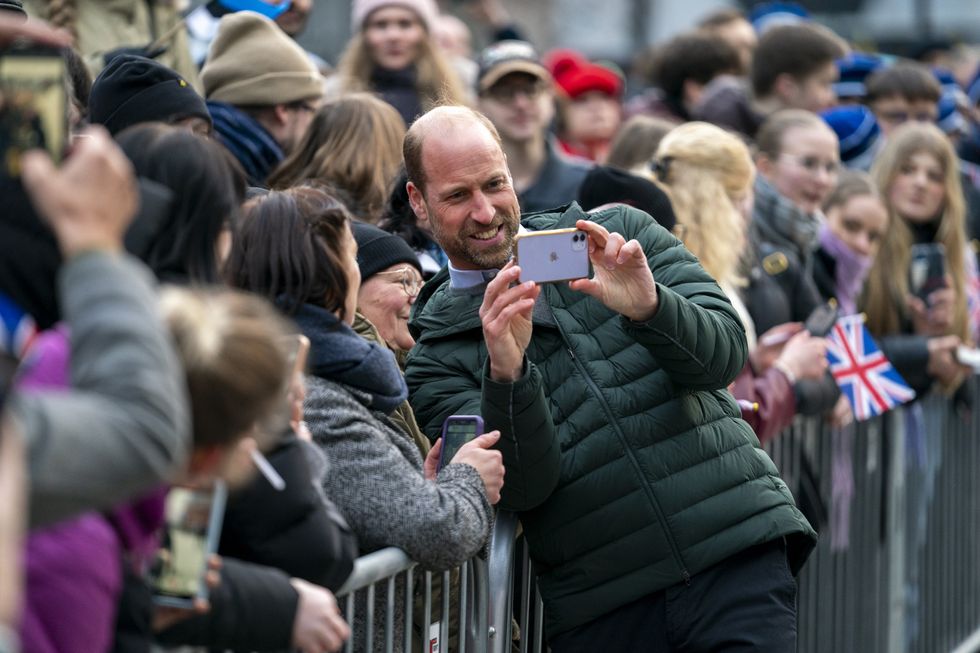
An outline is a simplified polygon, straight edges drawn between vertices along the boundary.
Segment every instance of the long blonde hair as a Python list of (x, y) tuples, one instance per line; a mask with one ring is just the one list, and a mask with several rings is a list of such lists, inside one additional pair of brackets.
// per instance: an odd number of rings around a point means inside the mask
[[(418, 57), (415, 63), (417, 73), (416, 88), (423, 111), (445, 104), (456, 105), (466, 105), (470, 103), (469, 98), (458, 75), (433, 40), (429, 33), (420, 43)], [(364, 92), (373, 92), (370, 79), (375, 65), (367, 46), (362, 30), (352, 37), (341, 57), (337, 67), (341, 93)]]
[(754, 181), (755, 170), (748, 148), (740, 139), (714, 125), (702, 122), (690, 122), (672, 129), (662, 140), (657, 152), (658, 178), (667, 187), (678, 223), (683, 227), (683, 239), (688, 249), (698, 257), (706, 271), (720, 283), (739, 285), (745, 283), (738, 273), (746, 224), (731, 198), (748, 192)]
[(387, 198), (390, 185), (402, 166), (402, 146), (406, 127), (400, 115), (391, 105), (368, 93), (354, 93), (326, 102), (318, 111), (301, 145), (269, 177), (269, 186), (280, 191), (307, 181), (313, 181), (336, 188), (347, 195), (350, 201), (349, 209), (361, 220), (374, 223), (379, 220)]
[(971, 339), (966, 292), (966, 261), (965, 202), (959, 175), (958, 159), (949, 141), (941, 131), (932, 124), (912, 123), (900, 128), (891, 136), (875, 161), (871, 174), (882, 193), (889, 215), (890, 222), (866, 285), (863, 307), (868, 316), (867, 324), (872, 333), (879, 336), (902, 332), (902, 319), (906, 317), (906, 297), (909, 291), (908, 276), (913, 235), (906, 221), (897, 214), (890, 201), (890, 189), (901, 170), (916, 153), (927, 153), (938, 161), (944, 173), (945, 198), (936, 240), (946, 247), (947, 273), (952, 277), (955, 300), (952, 333), (967, 341)]

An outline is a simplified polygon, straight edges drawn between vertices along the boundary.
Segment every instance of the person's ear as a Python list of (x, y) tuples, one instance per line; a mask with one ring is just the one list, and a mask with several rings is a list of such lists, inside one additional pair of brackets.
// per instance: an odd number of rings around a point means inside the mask
[(418, 224), (428, 226), (429, 221), (428, 209), (425, 202), (423, 193), (413, 182), (409, 181), (406, 187), (408, 194), (410, 204), (416, 216)]
[(758, 173), (767, 178), (771, 178), (772, 173), (776, 164), (767, 154), (759, 153), (756, 157), (756, 166)]
[(799, 91), (799, 83), (793, 76), (787, 73), (783, 73), (778, 75), (773, 86), (774, 94), (785, 104), (795, 106), (795, 100)]

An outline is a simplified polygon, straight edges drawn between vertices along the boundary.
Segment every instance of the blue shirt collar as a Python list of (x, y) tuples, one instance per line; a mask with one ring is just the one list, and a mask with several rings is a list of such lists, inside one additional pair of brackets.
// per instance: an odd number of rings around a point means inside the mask
[[(486, 284), (490, 282), (498, 273), (500, 269), (470, 270), (461, 270), (454, 267), (451, 261), (448, 261), (448, 269), (452, 288), (463, 290)], [(523, 225), (519, 225), (518, 229), (518, 233), (524, 233), (528, 231)]]

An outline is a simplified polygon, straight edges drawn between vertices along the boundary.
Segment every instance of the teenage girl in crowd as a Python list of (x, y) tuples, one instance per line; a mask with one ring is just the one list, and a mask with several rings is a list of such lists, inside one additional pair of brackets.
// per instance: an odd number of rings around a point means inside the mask
[[(886, 355), (914, 388), (920, 390), (938, 380), (945, 389), (953, 389), (961, 383), (967, 370), (954, 361), (956, 344), (976, 342), (978, 297), (976, 257), (968, 246), (965, 228), (965, 207), (956, 155), (948, 139), (933, 125), (912, 123), (897, 130), (887, 142), (872, 168), (872, 175), (881, 190), (890, 218), (879, 253), (869, 275), (863, 304), (871, 332), (881, 339)], [(944, 245), (946, 273), (945, 287), (935, 290), (923, 299), (910, 293), (909, 272), (913, 244), (934, 243)]]
[(459, 78), (431, 34), (439, 12), (434, 0), (354, 0), (352, 7), (352, 37), (338, 63), (336, 82), (329, 82), (328, 96), (363, 91), (375, 93), (398, 110), (406, 125), (410, 125), (415, 118), (439, 103), (466, 104), (469, 98)]

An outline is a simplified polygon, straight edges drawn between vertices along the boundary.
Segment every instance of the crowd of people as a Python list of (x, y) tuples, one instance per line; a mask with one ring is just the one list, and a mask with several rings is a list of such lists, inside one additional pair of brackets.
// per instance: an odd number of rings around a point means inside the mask
[[(965, 48), (932, 53), (926, 62), (858, 50), (793, 4), (769, 3), (748, 14), (721, 8), (638, 56), (632, 74), (568, 48), (539, 53), (497, 0), (475, 0), (488, 45), (474, 55), (468, 25), (432, 0), (352, 0), (350, 40), (334, 67), (296, 43), (313, 8), (311, 1), (212, 0), (182, 16), (168, 3), (119, 0), (1, 0), (0, 60), (25, 43), (50, 49), (64, 63), (65, 115), (37, 112), (29, 134), (5, 132), (0, 227), (0, 408), (0, 652), (149, 651), (151, 646), (251, 651), (366, 649), (365, 597), (348, 625), (334, 599), (361, 554), (397, 546), (428, 571), (451, 570), (485, 549), (497, 507), (518, 512), (545, 606), (545, 632), (551, 651), (795, 651), (797, 575), (827, 520), (802, 487), (788, 487), (763, 448), (802, 414), (848, 429), (856, 414), (828, 368), (828, 341), (807, 320), (829, 305), (841, 316), (860, 314), (886, 356), (919, 397), (934, 391), (968, 403), (972, 370), (956, 353), (980, 343), (980, 56)], [(177, 536), (169, 529), (176, 492), (228, 487), (219, 537), (199, 556), (200, 582), (182, 605), (162, 596), (153, 574), (174, 566)], [(587, 234), (592, 277), (542, 285), (525, 279), (512, 254), (519, 233), (573, 228)], [(443, 457), (443, 423), (452, 415), (481, 415), (487, 431)], [(431, 632), (421, 610), (399, 601), (392, 616), (394, 642)], [(62, 120), (70, 133), (63, 162), (42, 134)], [(432, 620), (450, 620), (453, 650), (458, 626), (436, 600)], [(459, 577), (435, 589), (459, 601)], [(0, 115), (18, 89), (0, 85)]]

